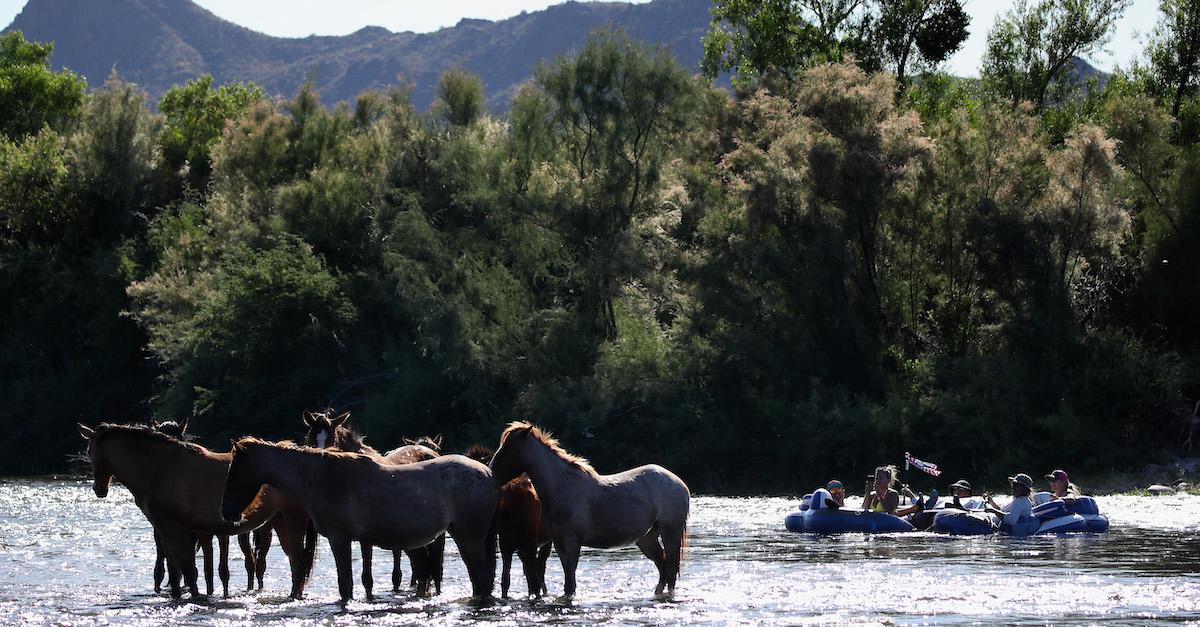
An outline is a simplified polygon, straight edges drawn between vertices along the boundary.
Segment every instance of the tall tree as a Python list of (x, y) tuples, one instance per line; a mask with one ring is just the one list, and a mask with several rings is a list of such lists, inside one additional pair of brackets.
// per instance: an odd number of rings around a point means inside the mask
[(1033, 5), (1027, 0), (1019, 0), (1006, 15), (998, 19), (988, 36), (988, 47), (983, 61), (982, 76), (992, 89), (1009, 98), (1031, 101), (1038, 112), (1045, 107), (1049, 91), (1054, 85), (1064, 85), (1073, 59), (1100, 50), (1108, 40), (1113, 26), (1130, 4), (1130, 0), (1037, 0)]
[(908, 84), (909, 71), (914, 65), (925, 68), (938, 66), (958, 50), (969, 35), (968, 29), (970, 18), (959, 0), (879, 0), (879, 17), (875, 27), (876, 38), (886, 67), (893, 71), (897, 80), (897, 98), (902, 96)]
[(77, 118), (82, 110), (87, 82), (70, 71), (54, 72), (50, 69), (49, 60), (54, 44), (27, 41), (21, 32), (15, 31), (0, 37), (0, 134), (17, 140), (36, 133), (46, 124), (62, 132), (66, 123)]
[(1178, 118), (1183, 100), (1196, 92), (1200, 79), (1200, 0), (1160, 0), (1160, 19), (1150, 37), (1147, 53), (1156, 79), (1170, 96), (1172, 117)]

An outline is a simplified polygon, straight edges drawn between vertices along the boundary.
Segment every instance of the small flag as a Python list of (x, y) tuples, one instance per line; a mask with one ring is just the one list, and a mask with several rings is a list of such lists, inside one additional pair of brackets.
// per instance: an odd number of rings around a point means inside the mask
[(909, 452), (905, 452), (905, 459), (906, 467), (910, 465), (932, 476), (940, 476), (941, 472), (937, 464), (920, 460), (912, 456)]

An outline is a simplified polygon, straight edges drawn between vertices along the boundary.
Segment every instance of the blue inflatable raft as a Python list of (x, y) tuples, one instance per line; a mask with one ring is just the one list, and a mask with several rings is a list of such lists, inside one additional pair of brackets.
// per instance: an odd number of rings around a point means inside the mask
[(948, 509), (937, 513), (931, 527), (932, 531), (956, 535), (980, 535), (998, 533), (1020, 537), (1037, 534), (1053, 534), (1079, 532), (1101, 533), (1109, 530), (1109, 520), (1099, 513), (1095, 500), (1090, 497), (1080, 497), (1070, 506), (1046, 493), (1038, 493), (1035, 497), (1035, 502), (1042, 502), (1033, 508), (1033, 516), (1022, 518), (1012, 525), (1001, 523), (1001, 517), (980, 510), (966, 511)]
[(832, 534), (841, 533), (884, 533), (913, 531), (913, 526), (902, 518), (884, 513), (845, 509), (833, 509), (825, 506), (825, 501), (831, 497), (827, 490), (821, 489), (802, 498), (800, 510), (787, 515), (783, 523), (788, 531), (803, 533)]

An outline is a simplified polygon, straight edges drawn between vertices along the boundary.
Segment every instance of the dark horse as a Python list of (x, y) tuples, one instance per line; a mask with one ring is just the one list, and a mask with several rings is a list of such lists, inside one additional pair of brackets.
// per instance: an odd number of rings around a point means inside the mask
[[(335, 416), (331, 409), (323, 412), (306, 413), (304, 419), (309, 428), (305, 438), (305, 444), (317, 448), (327, 448), (364, 454), (376, 457), (383, 463), (399, 465), (432, 459), (440, 455), (441, 436), (430, 438), (424, 437), (414, 441), (406, 440), (406, 444), (383, 455), (364, 442), (364, 438), (345, 424), (349, 417), (349, 411)], [(429, 596), (431, 585), (440, 595), (443, 575), (445, 536), (441, 534), (434, 542), (425, 547), (403, 550), (392, 550), (393, 562), (392, 579), (393, 592), (399, 592), (403, 584), (401, 564), (401, 553), (408, 554), (413, 571), (411, 585), (415, 586), (417, 596)], [(373, 585), (372, 561), (373, 547), (359, 543), (362, 557), (362, 580), (366, 595), (371, 597)]]
[(499, 492), (487, 467), (463, 456), (451, 455), (405, 465), (387, 465), (368, 455), (266, 442), (250, 437), (236, 442), (219, 512), (229, 521), (241, 518), (243, 511), (255, 511), (253, 505), (263, 485), (273, 486), (308, 512), (318, 532), (327, 538), (337, 566), (339, 592), (343, 603), (353, 598), (353, 574), (351, 570), (351, 543), (355, 541), (391, 549), (416, 549), (432, 542), (447, 530), (455, 541), (471, 580), (473, 595), (477, 598), (490, 596), (494, 578), (496, 539), (493, 522)]
[(656, 595), (673, 592), (678, 576), (691, 496), (686, 485), (674, 474), (659, 465), (645, 465), (612, 475), (600, 475), (582, 458), (569, 454), (548, 434), (527, 422), (513, 422), (502, 434), (499, 446), (490, 464), (496, 484), (502, 485), (524, 473), (528, 474), (542, 502), (542, 523), (548, 530), (564, 570), (564, 595), (571, 598), (576, 590), (575, 572), (582, 546), (613, 548), (635, 544), (656, 566), (659, 573)]
[[(195, 545), (203, 552), (206, 589), (207, 595), (212, 595), (214, 590), (213, 569), (213, 534), (192, 534)], [(149, 424), (151, 429), (182, 441), (194, 441), (187, 431), (187, 420), (182, 423), (171, 420), (165, 421), (153, 421)], [(229, 571), (228, 566), (228, 537), (219, 534), (216, 538), (219, 549), (219, 572), (223, 587), (223, 596), (228, 596)], [(166, 561), (166, 554), (159, 538), (155, 533), (156, 558), (153, 572), (155, 593), (159, 593), (167, 570)], [(238, 534), (238, 540), (244, 556), (244, 562), (248, 577), (247, 590), (252, 590), (255, 573), (255, 553), (251, 551), (247, 534)]]
[[(520, 559), (530, 595), (535, 596), (546, 594), (545, 578), (546, 566), (551, 550), (551, 538), (541, 523), (541, 502), (528, 476), (524, 474), (503, 485), (500, 490), (497, 518), (498, 535), (502, 567), (501, 585), (503, 597), (507, 597), (510, 585), (512, 560), (514, 552)], [(492, 450), (476, 443), (465, 452), (466, 456), (484, 463), (489, 463), (494, 454)]]
[(226, 536), (248, 533), (263, 524), (276, 512), (261, 508), (248, 512), (237, 524), (222, 520), (219, 507), (222, 490), (232, 454), (215, 453), (198, 445), (181, 441), (142, 425), (122, 425), (103, 423), (93, 429), (81, 424), (80, 433), (88, 442), (87, 452), (94, 474), (93, 489), (98, 498), (106, 497), (113, 478), (118, 479), (132, 493), (137, 504), (152, 525), (166, 557), (172, 596), (179, 598), (182, 593), (179, 583), (181, 575), (191, 594), (198, 595), (193, 533)]

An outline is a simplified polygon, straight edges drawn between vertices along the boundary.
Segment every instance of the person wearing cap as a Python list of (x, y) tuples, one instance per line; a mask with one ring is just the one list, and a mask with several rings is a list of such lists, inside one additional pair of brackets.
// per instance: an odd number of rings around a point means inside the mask
[(1015, 525), (1022, 517), (1031, 517), (1033, 504), (1030, 497), (1035, 483), (1028, 474), (1020, 473), (1008, 478), (1011, 486), (1013, 499), (1001, 509), (989, 495), (986, 500), (989, 512), (1003, 516), (1002, 524), (1010, 526)]
[(842, 482), (837, 479), (832, 479), (827, 484), (825, 489), (829, 491), (831, 498), (837, 506), (842, 507), (844, 506), (845, 491)]
[(960, 509), (966, 509), (959, 500), (973, 497), (971, 484), (965, 479), (961, 479), (950, 485), (952, 500), (953, 501), (945, 506)]
[(1054, 497), (1063, 501), (1069, 505), (1073, 503), (1081, 495), (1077, 486), (1070, 482), (1068, 473), (1061, 469), (1057, 469), (1044, 477), (1050, 482), (1051, 493)]

